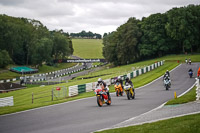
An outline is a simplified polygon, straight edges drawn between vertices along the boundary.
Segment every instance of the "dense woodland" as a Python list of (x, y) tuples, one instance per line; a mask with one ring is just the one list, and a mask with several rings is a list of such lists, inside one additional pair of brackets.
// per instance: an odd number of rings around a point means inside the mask
[(5, 15), (0, 15), (0, 67), (2, 68), (8, 65), (8, 64), (13, 63), (19, 65), (30, 65), (39, 66), (46, 62), (47, 63), (51, 63), (53, 59), (64, 58), (65, 58), (73, 53), (72, 40), (68, 37), (70, 36), (62, 31), (63, 30), (57, 31), (49, 31), (40, 21), (23, 18), (18, 18), (12, 17)]
[(162, 14), (161, 13), (153, 14), (148, 17), (139, 20), (133, 17), (129, 19), (126, 23), (117, 28), (117, 30), (111, 33), (105, 33), (103, 40), (104, 47), (103, 48), (103, 54), (106, 59), (110, 62), (116, 65), (121, 65), (134, 62), (140, 60), (158, 57), (168, 54), (182, 54), (189, 53), (200, 52), (200, 5), (190, 5), (186, 7), (174, 8)]
[(103, 37), (101, 35), (96, 33), (92, 33), (91, 31), (87, 32), (83, 30), (84, 31), (82, 31), (79, 33), (70, 33), (70, 36), (73, 38), (82, 38), (95, 39), (100, 39)]

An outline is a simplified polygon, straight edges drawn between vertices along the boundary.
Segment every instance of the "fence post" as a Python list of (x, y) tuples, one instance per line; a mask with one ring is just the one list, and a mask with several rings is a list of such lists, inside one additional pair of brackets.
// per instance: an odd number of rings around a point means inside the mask
[(32, 91), (32, 105), (34, 101), (34, 95)]

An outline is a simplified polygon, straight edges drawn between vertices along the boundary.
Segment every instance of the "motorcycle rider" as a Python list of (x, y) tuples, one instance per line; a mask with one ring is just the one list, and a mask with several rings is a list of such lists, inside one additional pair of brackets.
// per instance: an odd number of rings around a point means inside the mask
[(189, 57), (189, 65), (191, 65), (191, 59)]
[(165, 86), (165, 81), (168, 80), (169, 82), (169, 86), (171, 86), (171, 81), (169, 76), (167, 74), (164, 79), (164, 84)]
[(165, 74), (164, 75), (163, 80), (165, 80), (166, 76), (169, 78), (170, 78), (170, 74), (168, 70), (167, 70)]
[(188, 72), (193, 72), (192, 68), (191, 70), (190, 68)]
[(197, 76), (200, 80), (200, 66), (197, 72)]
[(98, 82), (96, 86), (99, 86), (101, 83), (103, 85), (106, 92), (108, 96), (109, 97), (110, 97), (109, 90), (109, 88), (104, 81), (100, 78), (99, 77)]
[(125, 86), (127, 82), (129, 84), (130, 84), (133, 90), (134, 93), (134, 89), (133, 86), (134, 88), (132, 81), (128, 78), (130, 77), (126, 77), (125, 82)]
[(126, 77), (125, 84), (127, 83), (131, 85), (132, 89), (133, 88), (133, 84), (131, 80), (130, 81), (129, 77)]
[(120, 76), (119, 75), (116, 81), (117, 84), (117, 82), (121, 84), (123, 91), (124, 89), (123, 82)]
[(190, 77), (191, 78), (193, 74), (193, 70), (191, 69), (189, 69), (188, 73)]

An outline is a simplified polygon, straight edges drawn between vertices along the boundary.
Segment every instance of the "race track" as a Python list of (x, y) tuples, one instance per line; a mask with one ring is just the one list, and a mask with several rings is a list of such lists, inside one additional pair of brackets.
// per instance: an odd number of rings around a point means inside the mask
[(136, 90), (136, 99), (132, 100), (127, 100), (126, 96), (121, 97), (117, 97), (113, 94), (111, 95), (112, 99), (112, 105), (110, 106), (105, 105), (99, 108), (96, 102), (96, 97), (87, 98), (82, 100), (79, 100), (61, 104), (37, 109), (33, 110), (4, 116), (0, 116), (0, 133), (86, 133), (91, 132), (112, 126), (133, 117), (137, 116), (153, 109), (159, 106), (174, 97), (174, 90), (179, 95), (184, 92), (194, 84), (195, 80), (194, 78), (189, 78), (187, 71), (191, 68), (195, 71), (194, 75), (196, 76), (196, 72), (200, 64), (198, 63), (190, 65), (183, 64), (170, 73), (172, 81), (172, 88), (167, 92), (163, 86), (162, 78), (154, 82), (153, 83), (138, 90)]

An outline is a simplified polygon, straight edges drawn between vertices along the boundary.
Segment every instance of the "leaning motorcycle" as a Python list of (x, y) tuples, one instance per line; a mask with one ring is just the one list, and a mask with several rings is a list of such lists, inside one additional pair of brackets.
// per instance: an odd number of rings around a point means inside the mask
[(123, 95), (123, 90), (122, 85), (118, 82), (117, 82), (114, 87), (115, 87), (116, 95), (117, 96), (121, 95), (122, 97)]
[(128, 100), (130, 100), (130, 98), (134, 99), (135, 97), (135, 89), (133, 88), (132, 87), (129, 83), (126, 83), (124, 87), (124, 89), (126, 93)]
[(97, 99), (97, 103), (100, 108), (103, 104), (111, 105), (111, 99), (110, 95), (107, 94), (106, 90), (105, 90), (103, 85), (100, 85), (96, 87), (94, 91), (96, 95)]
[(169, 89), (171, 85), (170, 79), (164, 79), (164, 85), (167, 91), (168, 89), (169, 91)]

